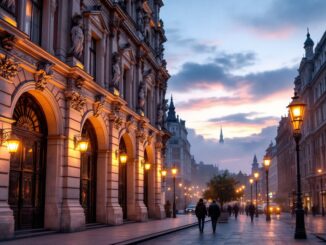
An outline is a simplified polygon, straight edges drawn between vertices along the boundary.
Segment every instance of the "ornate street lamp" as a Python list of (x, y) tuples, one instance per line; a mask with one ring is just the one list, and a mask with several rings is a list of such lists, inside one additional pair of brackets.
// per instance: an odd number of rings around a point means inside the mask
[(291, 103), (288, 105), (289, 111), (290, 116), (293, 129), (293, 135), (296, 145), (296, 156), (297, 162), (296, 160), (297, 166), (296, 165), (297, 173), (297, 190), (296, 213), (296, 223), (294, 239), (306, 239), (306, 234), (304, 218), (304, 213), (302, 201), (301, 184), (301, 180), (299, 156), (299, 144), (301, 137), (301, 128), (303, 121), (305, 109), (306, 104), (300, 102), (297, 93), (295, 93)]
[(271, 162), (271, 160), (269, 156), (265, 155), (263, 160), (263, 164), (266, 172), (266, 203), (267, 201), (266, 210), (266, 222), (271, 221), (271, 219), (269, 207), (269, 181), (268, 177), (269, 173), (269, 169)]
[(317, 171), (320, 175), (320, 184), (321, 200), (322, 212), (322, 216), (325, 216), (324, 206), (323, 197), (323, 184), (322, 177), (323, 179), (322, 173), (322, 169), (318, 169)]
[(255, 215), (256, 217), (260, 216), (258, 214), (258, 184), (259, 174), (260, 173), (256, 172), (254, 174), (255, 181), (256, 193), (256, 210), (255, 208), (256, 212)]
[(171, 170), (171, 171), (173, 178), (173, 218), (176, 218), (176, 203), (175, 188), (175, 183), (176, 177), (178, 170), (176, 167), (173, 167)]
[(87, 138), (83, 136), (75, 136), (74, 140), (75, 142), (75, 148), (81, 152), (81, 153), (85, 153), (88, 149), (89, 142), (88, 138)]
[(251, 178), (249, 179), (250, 185), (250, 192), (251, 200), (251, 204), (253, 204), (253, 197), (252, 193), (253, 185), (254, 180)]

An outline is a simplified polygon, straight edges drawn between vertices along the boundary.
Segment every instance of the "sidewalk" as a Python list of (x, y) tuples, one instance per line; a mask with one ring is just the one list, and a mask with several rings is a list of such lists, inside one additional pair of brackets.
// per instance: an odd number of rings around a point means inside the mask
[(13, 240), (0, 242), (0, 244), (21, 245), (45, 245), (43, 244), (52, 245), (67, 245), (76, 244), (80, 245), (93, 244), (91, 245), (112, 244), (121, 243), (127, 240), (131, 240), (140, 237), (148, 236), (154, 234), (176, 229), (186, 226), (197, 224), (197, 218), (193, 215), (179, 215), (176, 219), (170, 218), (162, 220), (152, 220), (147, 222), (133, 223), (117, 226), (107, 227), (72, 233), (57, 233), (49, 235)]

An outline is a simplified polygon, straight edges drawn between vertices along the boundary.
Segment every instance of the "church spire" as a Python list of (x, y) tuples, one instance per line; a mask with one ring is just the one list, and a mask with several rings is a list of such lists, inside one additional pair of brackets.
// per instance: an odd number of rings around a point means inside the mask
[(314, 42), (313, 41), (310, 37), (309, 28), (307, 28), (307, 33), (306, 37), (307, 37), (305, 42), (304, 43), (305, 54), (305, 58), (310, 59), (312, 59), (314, 54), (313, 51)]
[(255, 153), (253, 160), (252, 167), (252, 173), (253, 173), (259, 169), (259, 166), (256, 155)]
[(172, 122), (176, 122), (177, 120), (175, 109), (175, 108), (172, 95), (171, 94), (170, 106), (169, 104), (168, 114), (167, 121)]
[(221, 125), (220, 132), (220, 136), (219, 143), (222, 144), (224, 143), (223, 132), (222, 127)]

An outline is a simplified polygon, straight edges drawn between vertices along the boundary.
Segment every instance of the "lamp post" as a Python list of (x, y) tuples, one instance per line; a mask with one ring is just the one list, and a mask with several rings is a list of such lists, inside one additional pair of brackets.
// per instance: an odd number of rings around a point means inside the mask
[(174, 166), (171, 170), (171, 171), (173, 178), (173, 218), (176, 218), (176, 201), (175, 188), (175, 184), (177, 172), (177, 168), (175, 167)]
[(317, 172), (321, 175), (320, 178), (320, 184), (321, 200), (322, 216), (325, 216), (324, 206), (323, 199), (323, 189), (322, 174), (322, 169), (318, 169)]
[(271, 160), (269, 157), (270, 156), (265, 155), (263, 160), (263, 164), (266, 172), (266, 203), (267, 201), (266, 210), (266, 220), (267, 222), (271, 221), (271, 219), (269, 207), (269, 181), (268, 177), (269, 173), (269, 169)]
[(260, 216), (258, 214), (258, 184), (259, 174), (260, 173), (256, 172), (254, 174), (255, 181), (256, 193), (256, 210), (255, 208), (256, 212), (255, 215), (256, 217)]
[(251, 178), (249, 179), (250, 185), (250, 190), (251, 204), (253, 204), (253, 197), (252, 193), (253, 185), (254, 180)]
[(294, 237), (296, 239), (306, 239), (306, 234), (304, 218), (304, 212), (302, 202), (301, 184), (301, 180), (299, 156), (299, 144), (301, 137), (301, 128), (303, 121), (305, 109), (305, 104), (299, 101), (299, 98), (296, 93), (295, 93), (291, 103), (288, 105), (289, 111), (290, 116), (293, 129), (293, 135), (296, 145), (296, 156), (297, 162), (296, 160), (297, 178), (297, 185), (296, 218), (295, 234)]

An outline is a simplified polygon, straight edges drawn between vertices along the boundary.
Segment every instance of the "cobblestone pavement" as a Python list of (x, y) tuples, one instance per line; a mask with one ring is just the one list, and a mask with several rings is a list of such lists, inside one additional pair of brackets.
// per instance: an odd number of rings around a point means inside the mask
[(192, 228), (177, 232), (144, 242), (139, 244), (148, 245), (154, 245), (167, 244), (171, 245), (178, 244), (186, 245), (211, 244), (260, 244), (264, 245), (275, 244), (322, 244), (324, 243), (309, 232), (307, 232), (308, 238), (307, 240), (296, 240), (293, 238), (294, 234), (294, 225), (290, 216), (285, 214), (280, 217), (273, 216), (272, 220), (269, 224), (265, 220), (265, 216), (261, 215), (259, 218), (255, 218), (254, 223), (250, 223), (250, 218), (241, 214), (237, 221), (232, 216), (227, 224), (218, 224), (216, 234), (212, 233), (211, 223), (206, 223), (204, 233), (200, 234), (197, 227)]

